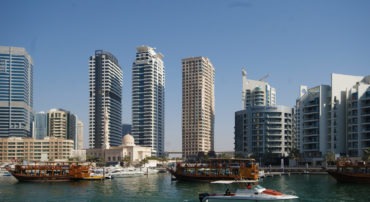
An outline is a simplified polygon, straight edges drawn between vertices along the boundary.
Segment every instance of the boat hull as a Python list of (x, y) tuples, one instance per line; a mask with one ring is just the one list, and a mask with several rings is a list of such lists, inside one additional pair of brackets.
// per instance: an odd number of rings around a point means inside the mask
[(339, 182), (344, 183), (353, 183), (366, 184), (370, 184), (370, 174), (362, 173), (348, 173), (344, 172), (332, 171), (326, 171)]
[(237, 178), (237, 176), (215, 176), (197, 175), (185, 175), (179, 174), (172, 170), (169, 170), (169, 172), (177, 179), (175, 180), (184, 181), (193, 181), (204, 182), (208, 182), (220, 180), (236, 180)]
[(170, 167), (166, 169), (172, 174), (173, 180), (186, 181), (202, 181), (206, 182), (222, 180), (258, 180), (258, 165), (256, 164), (254, 159), (234, 158), (235, 159), (223, 158), (212, 158), (199, 162), (178, 162), (175, 167)]
[(257, 189), (237, 189), (236, 193), (231, 193), (225, 192), (225, 194), (213, 194), (203, 193), (199, 194), (199, 197), (200, 201), (207, 201), (208, 199), (212, 199), (233, 200), (244, 200), (261, 201), (282, 200), (286, 200), (297, 199), (298, 197), (299, 196), (285, 194), (272, 190), (263, 188), (259, 190)]
[(69, 176), (36, 176), (22, 175), (15, 173), (11, 172), (11, 173), (18, 181), (23, 182), (56, 182), (71, 181), (74, 179)]

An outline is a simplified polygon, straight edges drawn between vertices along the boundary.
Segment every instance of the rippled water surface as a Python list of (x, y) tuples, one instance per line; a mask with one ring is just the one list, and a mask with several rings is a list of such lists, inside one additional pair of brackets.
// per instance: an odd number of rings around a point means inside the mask
[[(189, 182), (179, 182), (171, 181), (171, 176), (168, 174), (159, 174), (139, 177), (123, 178), (118, 178), (110, 180), (100, 181), (63, 182), (55, 183), (20, 183), (12, 177), (0, 177), (0, 201), (102, 201), (190, 201), (198, 201), (198, 193), (207, 192), (223, 192), (228, 186), (232, 190), (241, 185), (228, 185)], [(334, 201), (338, 202), (343, 201), (351, 201), (355, 202), (362, 201), (370, 202), (370, 185), (344, 184), (340, 184), (328, 175), (292, 175), (290, 176), (278, 176), (266, 178), (260, 184), (265, 187), (278, 190), (286, 193), (298, 195), (300, 199), (290, 201)]]

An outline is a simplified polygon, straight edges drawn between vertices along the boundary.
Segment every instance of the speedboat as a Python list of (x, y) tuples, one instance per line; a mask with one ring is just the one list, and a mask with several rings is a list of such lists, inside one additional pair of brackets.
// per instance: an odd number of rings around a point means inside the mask
[(125, 167), (127, 168), (117, 168), (112, 171), (108, 173), (111, 177), (115, 178), (126, 177), (140, 176), (144, 175), (144, 171), (143, 171), (139, 168), (129, 167)]
[(256, 201), (263, 200), (284, 200), (297, 199), (298, 197), (299, 196), (285, 194), (275, 190), (267, 189), (259, 185), (253, 185), (251, 184), (256, 181), (247, 180), (231, 181), (230, 181), (222, 180), (224, 181), (220, 181), (210, 182), (213, 183), (223, 184), (240, 183), (248, 183), (247, 188), (241, 188), (237, 189), (234, 193), (230, 192), (228, 188), (226, 189), (225, 193), (215, 193), (211, 194), (207, 193), (203, 193), (199, 194), (199, 198), (200, 202), (208, 202), (209, 199), (235, 200), (252, 200)]
[(0, 171), (0, 176), (12, 176), (10, 172), (4, 168), (1, 168)]

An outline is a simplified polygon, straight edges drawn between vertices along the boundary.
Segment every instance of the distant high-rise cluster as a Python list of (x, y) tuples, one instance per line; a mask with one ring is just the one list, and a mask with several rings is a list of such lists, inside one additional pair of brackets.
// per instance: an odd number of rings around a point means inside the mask
[(101, 50), (97, 50), (94, 55), (90, 57), (89, 64), (89, 118), (89, 148), (102, 148), (104, 141), (105, 124), (104, 119), (105, 111), (106, 109), (109, 122), (108, 129), (109, 127), (109, 144), (112, 146), (116, 146), (121, 145), (122, 133), (121, 135), (122, 103), (122, 96), (123, 74), (121, 67), (119, 65), (117, 58), (112, 54), (106, 51)]
[(165, 74), (162, 54), (155, 52), (154, 48), (146, 46), (139, 46), (137, 49), (136, 58), (133, 64), (132, 71), (132, 134), (135, 140), (136, 144), (147, 147), (152, 147), (152, 156), (163, 156), (164, 152), (164, 138), (165, 130), (164, 126), (165, 106), (164, 108), (165, 100)]
[(23, 137), (32, 137), (33, 106), (33, 62), (31, 57), (24, 48), (0, 46), (0, 121), (0, 137), (8, 137), (12, 136)]
[(202, 152), (206, 154), (211, 151), (214, 151), (214, 123), (215, 111), (214, 84), (215, 70), (210, 60), (205, 57), (194, 57), (192, 58), (186, 58), (182, 60), (182, 148), (183, 156), (187, 158), (195, 157)]
[[(235, 112), (235, 156), (240, 157), (253, 157), (261, 160), (267, 156), (279, 160), (297, 153), (302, 162), (314, 165), (323, 165), (329, 156), (363, 157), (365, 149), (370, 147), (370, 76), (359, 76), (331, 74), (331, 85), (319, 85), (310, 88), (302, 85), (294, 107), (290, 107), (277, 105), (277, 91), (265, 81), (268, 75), (256, 80), (247, 79), (247, 71), (242, 69), (242, 105), (241, 110)], [(123, 72), (116, 57), (108, 51), (98, 50), (89, 59), (89, 148), (87, 153), (97, 158), (104, 156), (105, 161), (121, 161), (127, 157), (139, 160), (152, 156), (165, 156), (165, 70), (162, 54), (148, 46), (137, 46), (135, 59), (132, 65), (132, 124), (122, 124), (122, 102)], [(33, 113), (33, 63), (31, 57), (24, 48), (0, 46), (0, 147), (0, 161), (22, 158), (36, 160), (44, 159), (46, 152), (49, 156), (48, 159), (69, 158), (72, 149), (79, 153), (83, 146), (83, 123), (75, 114), (63, 109), (52, 109), (46, 112)], [(215, 121), (215, 70), (210, 60), (205, 57), (191, 57), (182, 59), (182, 154), (185, 159), (195, 158), (214, 151)], [(19, 152), (14, 147), (25, 145), (32, 149)], [(65, 151), (57, 145), (67, 145)], [(49, 148), (48, 144), (55, 144), (56, 148)], [(53, 149), (59, 149), (57, 154)]]

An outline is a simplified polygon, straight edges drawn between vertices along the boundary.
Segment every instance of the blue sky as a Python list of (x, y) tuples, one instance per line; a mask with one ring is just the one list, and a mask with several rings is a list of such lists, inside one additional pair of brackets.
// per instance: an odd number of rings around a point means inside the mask
[(267, 82), (277, 90), (277, 104), (293, 107), (301, 85), (312, 87), (322, 84), (330, 84), (331, 73), (336, 73), (363, 76), (370, 75), (370, 1), (330, 0), (284, 0), (279, 1), (267, 0), (188, 0), (184, 1), (162, 0), (134, 0), (130, 1), (110, 0), (105, 1), (83, 0), (32, 0), (1, 0), (0, 18), (0, 45), (24, 47), (34, 60), (34, 111), (47, 111), (52, 108), (63, 108), (76, 114), (83, 121), (85, 128), (85, 143), (88, 137), (88, 58), (98, 49), (109, 51), (117, 57), (124, 73), (123, 102), (123, 123), (131, 123), (131, 70), (137, 46), (146, 45), (154, 47), (163, 54), (166, 74), (166, 127), (165, 146), (167, 151), (181, 151), (181, 59), (193, 56), (205, 56), (211, 60), (216, 70), (215, 83), (216, 110), (215, 131), (215, 151), (231, 151), (234, 147), (234, 112), (241, 109), (241, 68), (246, 67), (249, 78), (257, 80), (268, 74)]

